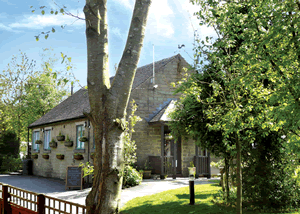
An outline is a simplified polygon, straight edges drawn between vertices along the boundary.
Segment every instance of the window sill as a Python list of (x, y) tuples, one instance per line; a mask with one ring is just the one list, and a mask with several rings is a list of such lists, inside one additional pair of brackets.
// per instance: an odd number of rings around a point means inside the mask
[(51, 153), (51, 150), (47, 149), (46, 151), (44, 148), (44, 153)]
[(85, 153), (85, 149), (77, 149), (77, 148), (72, 152), (77, 153)]
[(40, 150), (33, 149), (33, 153), (40, 153)]

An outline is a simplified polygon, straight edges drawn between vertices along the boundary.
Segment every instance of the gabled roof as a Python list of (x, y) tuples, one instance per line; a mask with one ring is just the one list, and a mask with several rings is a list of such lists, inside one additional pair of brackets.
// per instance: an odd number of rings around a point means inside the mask
[[(87, 89), (80, 89), (75, 93), (59, 104), (43, 116), (27, 127), (32, 128), (38, 126), (43, 125), (74, 119), (81, 118), (85, 117), (82, 111), (89, 112), (90, 108)], [(153, 75), (153, 63), (137, 68), (135, 78), (133, 83), (132, 90), (133, 90)], [(163, 67), (167, 65), (167, 64), (175, 59), (181, 60), (184, 59), (179, 53), (177, 55), (164, 59), (155, 62), (155, 73), (161, 71)], [(110, 77), (110, 81), (113, 82), (113, 77)]]
[(47, 124), (64, 121), (67, 120), (80, 118), (84, 118), (83, 110), (87, 112), (91, 111), (90, 110), (90, 107), (88, 97), (88, 93), (87, 89), (80, 89), (75, 93), (59, 104), (33, 123), (28, 126), (29, 128), (41, 125)]
[(166, 122), (171, 121), (171, 118), (169, 117), (169, 113), (173, 111), (175, 107), (175, 103), (176, 99), (169, 99), (161, 105), (147, 118), (146, 117), (147, 122), (151, 123), (160, 122)]

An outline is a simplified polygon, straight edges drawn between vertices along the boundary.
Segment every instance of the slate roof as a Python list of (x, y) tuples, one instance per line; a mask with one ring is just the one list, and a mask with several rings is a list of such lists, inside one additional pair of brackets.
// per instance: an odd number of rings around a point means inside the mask
[[(38, 126), (43, 125), (74, 119), (81, 118), (85, 117), (82, 111), (89, 112), (90, 108), (88, 97), (88, 93), (87, 89), (80, 89), (75, 93), (59, 104), (43, 116), (27, 127), (32, 128)], [(153, 63), (137, 68), (135, 78), (133, 83), (132, 90), (133, 90), (153, 75)], [(162, 70), (162, 68), (175, 59), (182, 59), (184, 60), (180, 54), (167, 58), (155, 62), (155, 72), (158, 72)], [(110, 77), (110, 81), (113, 82), (113, 77)]]

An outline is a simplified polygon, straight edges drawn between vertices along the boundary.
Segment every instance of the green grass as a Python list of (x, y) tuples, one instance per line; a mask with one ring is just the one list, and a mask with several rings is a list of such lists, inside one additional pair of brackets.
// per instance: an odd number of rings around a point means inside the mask
[[(200, 185), (195, 185), (195, 205), (189, 205), (189, 187), (185, 187), (177, 189), (162, 192), (157, 194), (141, 197), (136, 198), (126, 203), (124, 207), (122, 207), (121, 212), (123, 214), (152, 214), (150, 213), (160, 214), (158, 213), (164, 214), (168, 213), (173, 214), (190, 214), (194, 213), (209, 214), (224, 214), (222, 213), (234, 214), (236, 213), (236, 209), (232, 207), (229, 207), (217, 205), (212, 202), (213, 196), (222, 188), (216, 184), (220, 181), (216, 180), (212, 184)], [(243, 211), (243, 213), (248, 214), (253, 214), (258, 212)], [(291, 214), (298, 214), (299, 212), (288, 213)]]

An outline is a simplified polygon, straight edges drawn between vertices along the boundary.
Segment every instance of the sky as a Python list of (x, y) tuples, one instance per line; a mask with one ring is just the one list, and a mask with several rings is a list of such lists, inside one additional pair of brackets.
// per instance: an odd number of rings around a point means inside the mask
[[(40, 55), (44, 48), (52, 48), (55, 55), (59, 58), (61, 52), (72, 58), (73, 67), (72, 71), (75, 77), (81, 83), (75, 85), (75, 92), (81, 86), (86, 86), (87, 70), (87, 56), (85, 30), (85, 21), (66, 15), (59, 14), (55, 15), (50, 14), (51, 9), (56, 9), (60, 6), (65, 6), (67, 11), (84, 19), (83, 9), (85, 2), (84, 0), (25, 0), (21, 1), (11, 0), (0, 0), (0, 42), (1, 46), (0, 57), (0, 72), (6, 69), (11, 60), (14, 55), (18, 55), (21, 51), (26, 53), (29, 58), (37, 60), (38, 65), (40, 61)], [(200, 10), (199, 6), (192, 5), (188, 0), (152, 0), (148, 18), (145, 37), (138, 67), (148, 64), (153, 62), (153, 45), (154, 47), (154, 60), (157, 61), (180, 53), (188, 63), (193, 64), (193, 52), (194, 30), (197, 30), (198, 35), (203, 38), (207, 36), (213, 35), (213, 29), (204, 26), (200, 27), (199, 22), (193, 13)], [(126, 41), (135, 0), (108, 0), (107, 7), (108, 19), (109, 62), (110, 76), (115, 75), (115, 67), (120, 61)], [(42, 32), (50, 31), (55, 27), (55, 33), (51, 33), (46, 41), (42, 36), (37, 42), (34, 38)], [(45, 6), (45, 15), (41, 14), (40, 6)], [(177, 46), (184, 44), (185, 48), (179, 49)], [(63, 65), (57, 64), (58, 69), (61, 69)], [(30, 12), (34, 9), (36, 9), (34, 13)], [(65, 25), (64, 30), (60, 26)]]

